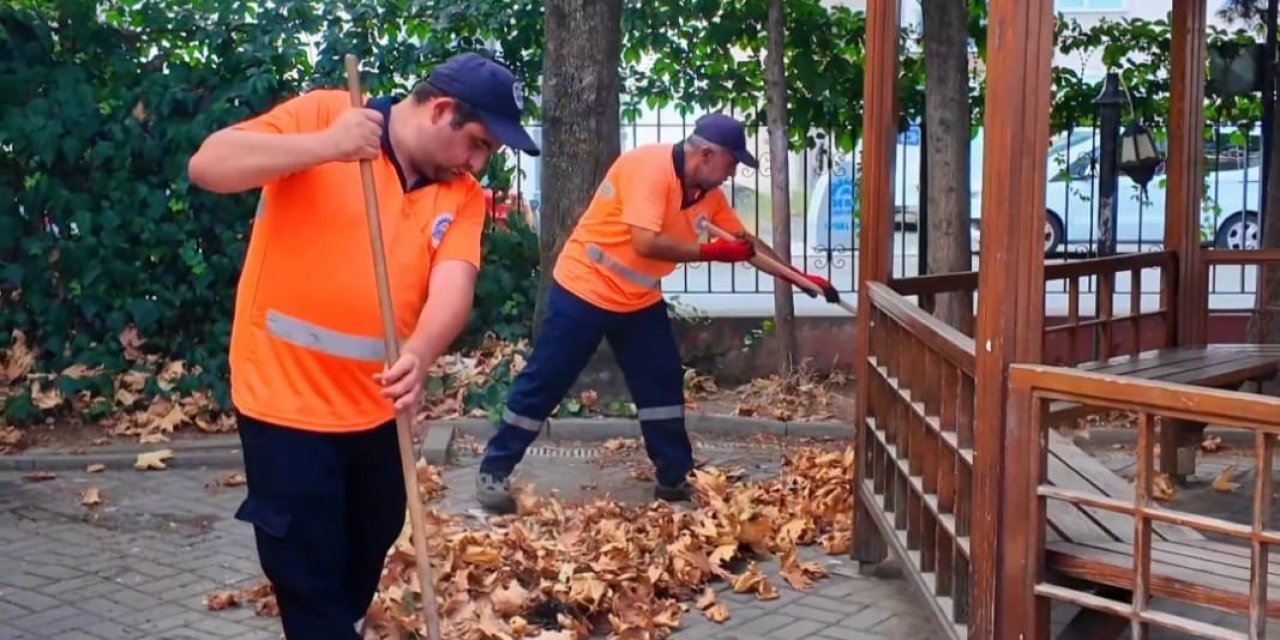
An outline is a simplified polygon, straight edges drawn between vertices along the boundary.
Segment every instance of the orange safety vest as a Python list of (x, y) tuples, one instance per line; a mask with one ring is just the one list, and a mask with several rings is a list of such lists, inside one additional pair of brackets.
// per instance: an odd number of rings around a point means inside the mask
[(558, 284), (575, 295), (606, 310), (624, 312), (642, 309), (662, 300), (661, 280), (675, 270), (676, 263), (640, 256), (632, 246), (631, 227), (635, 226), (694, 243), (704, 237), (704, 222), (709, 221), (731, 233), (740, 233), (744, 228), (721, 190), (713, 189), (692, 202), (684, 200), (682, 145), (662, 143), (641, 146), (620, 155), (609, 169), (589, 205), (565, 243), (553, 271), (553, 277)]
[[(386, 356), (359, 166), (356, 162), (335, 162), (314, 166), (264, 185), (237, 292), (229, 355), (232, 401), (239, 411), (261, 420), (305, 430), (328, 432), (355, 431), (371, 428), (394, 418), (394, 408), (372, 376), (384, 369)], [(432, 267), (444, 260), (459, 259), (479, 267), (481, 234), (485, 215), (483, 192), (475, 178), (466, 175), (447, 182), (405, 187), (384, 131), (384, 152), (372, 164), (381, 221), (397, 337), (402, 341), (413, 332), (426, 299)], [(282, 134), (322, 131), (350, 104), (347, 91), (318, 89), (288, 101), (259, 116), (237, 125), (239, 129)], [(390, 99), (370, 101), (369, 106), (388, 110)]]

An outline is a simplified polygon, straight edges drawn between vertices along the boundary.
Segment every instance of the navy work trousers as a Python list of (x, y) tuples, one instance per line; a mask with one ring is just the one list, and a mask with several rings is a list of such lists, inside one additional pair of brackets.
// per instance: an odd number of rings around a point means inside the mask
[(693, 466), (692, 452), (684, 421), (683, 368), (664, 301), (634, 312), (620, 313), (602, 309), (575, 296), (553, 281), (549, 290), (548, 310), (527, 363), (518, 375), (508, 396), (506, 407), (496, 433), (489, 441), (479, 472), (507, 478), (536, 438), (551, 412), (575, 382), (604, 337), (609, 340), (637, 410), (647, 454), (655, 466), (657, 482), (669, 487), (683, 482)]
[(253, 525), (261, 567), (275, 589), (286, 639), (293, 640), (358, 640), (355, 624), (364, 616), (375, 594), (387, 553), (404, 526), (406, 501), (394, 421), (357, 433), (322, 434), (275, 425), (238, 414), (238, 426), (246, 469), (247, 495), (235, 517)]

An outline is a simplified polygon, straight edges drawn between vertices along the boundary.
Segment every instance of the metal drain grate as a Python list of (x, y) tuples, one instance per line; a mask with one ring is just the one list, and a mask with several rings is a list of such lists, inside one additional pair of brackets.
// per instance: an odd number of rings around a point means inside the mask
[[(557, 458), (590, 459), (602, 457), (607, 453), (603, 447), (597, 446), (568, 446), (546, 445), (533, 445), (526, 451), (525, 455), (544, 458)], [(759, 448), (751, 443), (726, 441), (724, 442), (695, 442), (693, 447), (695, 451), (701, 450), (714, 451), (738, 451)], [(642, 447), (634, 453), (643, 456), (644, 452)]]
[(603, 453), (603, 449), (598, 447), (568, 447), (546, 446), (532, 446), (526, 452), (526, 456), (549, 458), (563, 458), (588, 459), (601, 457)]

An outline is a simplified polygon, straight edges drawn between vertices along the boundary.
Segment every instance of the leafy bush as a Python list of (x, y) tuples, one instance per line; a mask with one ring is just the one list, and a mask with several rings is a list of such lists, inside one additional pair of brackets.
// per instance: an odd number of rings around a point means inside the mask
[[(444, 45), (427, 36), (419, 47), (372, 47), (371, 41), (408, 38), (387, 25), (407, 25), (395, 15), (401, 3), (347, 13), (332, 1), (291, 3), (281, 12), (257, 17), (242, 0), (205, 0), (197, 8), (187, 3), (23, 0), (0, 8), (0, 76), (7, 80), (0, 103), (0, 201), (13, 203), (0, 219), (0, 350), (20, 334), (35, 357), (30, 372), (52, 372), (79, 364), (88, 370), (55, 379), (65, 403), (54, 403), (55, 396), (34, 393), (24, 372), (26, 389), (0, 394), (11, 420), (24, 421), (64, 409), (91, 416), (93, 407), (70, 402), (85, 386), (100, 385), (111, 408), (112, 377), (134, 368), (153, 373), (179, 359), (187, 380), (166, 390), (181, 395), (198, 389), (209, 393), (216, 406), (228, 406), (227, 351), (235, 290), (256, 203), (256, 192), (224, 197), (191, 187), (186, 174), (186, 161), (206, 135), (313, 86), (346, 87), (340, 58), (350, 50), (363, 57), (363, 84), (368, 93), (405, 92), (429, 66), (458, 47), (472, 46), (466, 39)], [(508, 339), (526, 335), (538, 262), (536, 237), (517, 221), (506, 230), (491, 224), (485, 233), (484, 263), (466, 343), (488, 330)], [(496, 162), (486, 180), (500, 184), (512, 169)], [(324, 34), (313, 62), (307, 34)], [(0, 383), (13, 384), (12, 375), (0, 375)]]

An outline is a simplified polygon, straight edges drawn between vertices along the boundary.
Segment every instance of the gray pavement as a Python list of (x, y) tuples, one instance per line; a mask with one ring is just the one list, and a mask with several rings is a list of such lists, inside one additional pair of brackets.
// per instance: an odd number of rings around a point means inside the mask
[[(30, 481), (26, 471), (0, 472), (0, 640), (224, 639), (263, 640), (282, 638), (278, 619), (257, 616), (250, 606), (210, 612), (203, 602), (206, 593), (248, 587), (262, 581), (249, 526), (231, 517), (244, 493), (244, 486), (223, 486), (222, 480), (239, 469), (232, 467), (195, 467), (176, 459), (169, 470), (144, 472), (116, 468), (93, 474), (80, 470), (58, 470), (54, 479)], [(892, 638), (910, 640), (939, 637), (921, 613), (921, 606), (909, 584), (888, 567), (881, 577), (861, 577), (844, 557), (827, 557), (814, 548), (801, 557), (821, 561), (831, 574), (802, 593), (776, 578), (776, 563), (761, 564), (782, 594), (775, 601), (757, 601), (754, 596), (734, 594), (720, 583), (720, 599), (730, 608), (729, 620), (713, 624), (691, 607), (674, 638), (690, 639), (755, 640)], [(555, 490), (564, 501), (606, 495), (625, 501), (648, 501), (653, 485), (631, 476), (645, 464), (599, 464), (600, 449), (558, 441), (533, 450), (520, 469), (521, 480), (534, 484), (540, 494)], [(698, 446), (698, 456), (713, 464), (737, 466), (756, 477), (776, 473), (781, 453), (776, 448), (710, 441)], [(471, 483), (477, 457), (463, 445), (459, 458), (446, 471), (445, 510), (472, 512)], [(81, 505), (82, 494), (90, 487), (99, 488), (104, 504), (91, 508)]]

